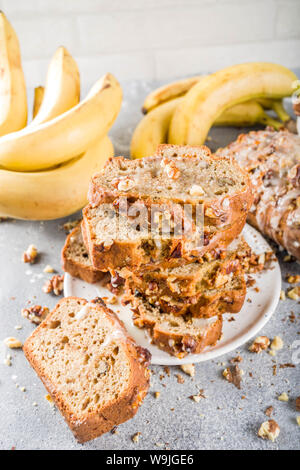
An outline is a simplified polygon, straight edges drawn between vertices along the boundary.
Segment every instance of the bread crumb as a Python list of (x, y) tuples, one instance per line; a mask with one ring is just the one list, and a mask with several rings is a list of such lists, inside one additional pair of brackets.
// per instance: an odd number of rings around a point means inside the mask
[(274, 442), (277, 437), (278, 437), (280, 432), (280, 428), (278, 424), (275, 420), (269, 420), (267, 421), (262, 423), (259, 429), (258, 434), (259, 437), (270, 440)]
[(11, 366), (12, 364), (11, 360), (9, 356), (7, 356), (4, 360), (4, 362), (3, 360), (4, 365)]
[(112, 304), (116, 304), (118, 300), (116, 296), (114, 294), (112, 297), (107, 299), (106, 303), (109, 304), (114, 305)]
[(271, 350), (273, 350), (277, 351), (282, 349), (284, 344), (282, 338), (278, 336), (275, 336), (272, 341), (270, 346)]
[(270, 339), (265, 336), (260, 336), (258, 337), (257, 337), (249, 348), (249, 351), (255, 353), (259, 353), (262, 351), (267, 349), (270, 344)]
[(21, 392), (25, 392), (26, 390), (27, 389), (23, 386), (19, 388)]
[(22, 325), (16, 325), (14, 328), (17, 330), (21, 330), (23, 328)]
[(51, 406), (54, 406), (54, 402), (51, 396), (49, 395), (51, 394), (46, 394), (45, 397), (46, 401), (47, 400)]
[(183, 364), (179, 367), (181, 368), (183, 372), (192, 377), (196, 376), (195, 375), (195, 368), (194, 364)]
[(8, 338), (4, 339), (4, 344), (8, 347), (12, 349), (15, 349), (22, 348), (23, 345), (21, 341), (14, 337), (6, 337)]
[(176, 374), (177, 381), (179, 384), (183, 384), (185, 381), (182, 375), (180, 374)]
[(296, 423), (297, 421), (298, 426), (300, 426), (300, 416), (299, 414), (296, 418)]
[(155, 393), (154, 391), (154, 396), (157, 400), (160, 396), (160, 392), (158, 391), (157, 391)]
[(286, 392), (283, 392), (282, 394), (278, 396), (278, 400), (280, 401), (287, 402), (289, 401), (289, 398)]
[(300, 411), (300, 396), (296, 398), (295, 402), (296, 410), (299, 411)]
[(36, 246), (31, 244), (23, 254), (23, 258), (22, 259), (24, 263), (34, 263), (37, 257), (38, 253)]

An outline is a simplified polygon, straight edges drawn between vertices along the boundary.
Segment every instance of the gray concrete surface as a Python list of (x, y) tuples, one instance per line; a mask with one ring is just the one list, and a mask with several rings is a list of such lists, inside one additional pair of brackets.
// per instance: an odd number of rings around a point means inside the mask
[[(152, 387), (143, 405), (134, 419), (119, 426), (116, 434), (109, 433), (83, 446), (76, 442), (59, 412), (47, 402), (45, 389), (26, 361), (21, 350), (7, 351), (1, 341), (8, 336), (16, 336), (23, 341), (35, 329), (28, 321), (22, 318), (20, 312), (29, 299), (32, 303), (53, 307), (58, 299), (42, 292), (41, 288), (44, 282), (51, 275), (43, 273), (44, 266), (49, 263), (60, 272), (60, 250), (64, 242), (65, 234), (61, 227), (63, 220), (48, 222), (30, 222), (11, 220), (0, 223), (0, 247), (1, 253), (0, 288), (0, 449), (35, 449), (255, 449), (300, 449), (300, 427), (296, 424), (295, 398), (300, 395), (300, 330), (299, 303), (289, 299), (279, 304), (276, 312), (261, 333), (271, 338), (278, 334), (284, 340), (284, 347), (274, 358), (265, 352), (257, 355), (248, 352), (248, 343), (236, 351), (220, 358), (196, 366), (196, 374), (193, 379), (187, 376), (177, 367), (170, 368), (170, 376), (160, 367), (153, 367)], [(144, 95), (154, 87), (152, 83), (132, 82), (124, 86), (125, 94), (122, 112), (111, 133), (117, 154), (128, 154), (128, 147), (131, 134), (140, 116), (138, 112)], [(279, 437), (274, 443), (257, 438), (258, 426), (267, 419), (263, 411), (271, 404), (275, 409), (274, 417), (282, 429)], [(222, 371), (232, 357), (239, 353), (243, 358), (241, 368), (245, 371), (241, 391), (222, 378)], [(237, 131), (232, 129), (217, 129), (212, 132), (209, 145), (214, 148), (227, 143), (237, 135)], [(40, 254), (38, 262), (31, 266), (21, 263), (22, 252), (32, 243), (37, 246)], [(283, 279), (287, 273), (300, 273), (299, 264), (281, 262)], [(205, 397), (198, 403), (188, 398), (203, 388)], [(290, 398), (287, 404), (276, 399), (283, 392), (287, 392)], [(3, 365), (3, 360), (8, 352), (12, 354), (12, 366)], [(141, 433), (139, 443), (133, 443), (131, 438), (137, 432)], [(294, 368), (280, 368), (280, 364), (294, 362)], [(177, 383), (178, 372), (185, 378), (184, 384)], [(293, 310), (296, 317), (294, 322), (289, 318)], [(273, 367), (277, 363), (277, 375), (273, 376)], [(156, 391), (162, 392), (157, 400), (153, 395)], [(18, 325), (23, 325), (21, 330), (14, 329)], [(19, 387), (25, 387), (26, 391), (22, 392)], [(278, 254), (281, 261), (284, 254)], [(283, 283), (285, 289), (289, 286)]]

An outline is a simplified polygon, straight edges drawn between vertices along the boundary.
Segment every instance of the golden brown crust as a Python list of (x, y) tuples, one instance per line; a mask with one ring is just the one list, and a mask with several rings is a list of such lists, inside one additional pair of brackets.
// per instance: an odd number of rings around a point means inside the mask
[[(234, 160), (230, 163), (236, 168), (236, 172), (244, 182), (242, 189), (238, 190), (234, 193), (228, 196), (225, 194), (219, 197), (201, 200), (204, 216), (204, 227), (214, 226), (222, 230), (228, 226), (236, 222), (248, 212), (252, 203), (252, 189), (249, 177), (245, 171), (240, 168)], [(130, 205), (138, 200), (142, 200), (144, 204), (149, 210), (153, 204), (164, 205), (172, 215), (176, 212), (176, 205), (183, 204), (183, 200), (172, 195), (172, 201), (169, 197), (159, 196), (154, 193), (150, 195), (142, 194), (133, 189), (132, 190), (120, 191), (112, 185), (103, 186), (99, 181), (97, 173), (92, 179), (90, 184), (88, 196), (89, 201), (92, 206), (97, 206), (103, 203), (115, 203), (120, 196), (125, 196), (128, 200)], [(163, 158), (164, 152), (171, 150), (175, 155), (180, 151), (183, 159), (189, 157), (189, 151), (194, 153), (195, 157), (200, 152), (211, 160), (222, 161), (222, 159), (211, 155), (210, 150), (204, 146), (198, 147), (167, 145), (160, 145), (157, 150), (157, 155), (147, 158), (151, 163), (151, 160), (155, 161), (158, 157)], [(123, 157), (114, 157), (114, 159), (109, 159), (106, 164), (107, 168), (112, 161), (116, 165), (128, 164), (128, 160)], [(200, 202), (188, 198), (185, 194), (184, 203), (192, 206), (194, 211), (196, 206)], [(182, 154), (182, 149), (186, 149), (187, 154)]]
[(180, 265), (185, 262), (192, 262), (203, 257), (204, 254), (210, 252), (215, 249), (222, 249), (229, 245), (232, 241), (238, 237), (244, 226), (247, 215), (246, 213), (236, 222), (224, 230), (221, 230), (210, 233), (204, 233), (204, 243), (196, 250), (193, 249), (189, 250), (189, 240), (169, 238), (169, 242), (165, 242), (162, 250), (156, 246), (154, 251), (149, 251), (148, 243), (146, 247), (141, 240), (131, 240), (129, 239), (120, 241), (114, 240), (110, 246), (104, 248), (104, 241), (97, 242), (96, 237), (91, 222), (92, 218), (90, 214), (89, 205), (83, 211), (83, 217), (82, 230), (84, 242), (88, 250), (94, 268), (100, 270), (116, 270), (124, 267), (133, 268), (148, 264), (155, 265), (163, 263), (169, 267), (174, 267)]
[[(156, 345), (161, 349), (181, 359), (190, 353), (197, 354), (203, 351), (206, 347), (215, 345), (220, 338), (222, 333), (222, 315), (216, 316), (207, 320), (203, 319), (203, 323), (200, 329), (197, 325), (193, 326), (193, 321), (188, 317), (182, 317), (188, 326), (177, 330), (171, 327), (175, 318), (172, 314), (164, 313), (159, 314), (158, 309), (153, 309), (158, 312), (157, 317), (147, 314), (148, 309), (153, 310), (151, 306), (142, 300), (138, 299), (133, 303), (133, 319), (135, 326), (146, 329), (151, 337), (151, 342)], [(163, 323), (159, 322), (163, 317)]]
[[(121, 396), (115, 397), (98, 411), (96, 412), (87, 413), (84, 418), (79, 418), (68, 401), (60, 390), (55, 381), (48, 376), (38, 355), (37, 347), (39, 338), (39, 332), (48, 326), (60, 305), (66, 299), (62, 299), (57, 305), (51, 314), (43, 321), (26, 341), (23, 348), (26, 357), (40, 378), (77, 439), (82, 443), (95, 438), (108, 431), (117, 425), (129, 419), (134, 416), (149, 387), (149, 373), (147, 366), (149, 363), (149, 353), (136, 345), (133, 340), (129, 337), (123, 324), (112, 311), (107, 308), (101, 299), (96, 299), (91, 302), (99, 303), (99, 307), (113, 325), (119, 329), (121, 328), (125, 339), (120, 338), (120, 346), (122, 345), (127, 352), (127, 360), (129, 361), (130, 379), (128, 386)], [(74, 299), (79, 302), (83, 306), (87, 304), (86, 299), (79, 299), (72, 297), (67, 299)]]
[(89, 283), (94, 283), (98, 282), (103, 279), (106, 274), (105, 272), (97, 270), (93, 267), (91, 262), (87, 263), (82, 263), (75, 259), (70, 252), (72, 248), (72, 241), (76, 234), (82, 228), (79, 226), (73, 229), (67, 237), (63, 248), (61, 254), (61, 259), (62, 267), (64, 271), (69, 273), (72, 277), (77, 277)]

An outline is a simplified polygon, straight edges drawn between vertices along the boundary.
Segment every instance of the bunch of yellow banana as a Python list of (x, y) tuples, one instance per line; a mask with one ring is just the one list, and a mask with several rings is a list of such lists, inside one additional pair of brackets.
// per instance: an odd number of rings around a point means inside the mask
[[(284, 109), (281, 98), (291, 95), (293, 90), (292, 85), (297, 78), (291, 71), (284, 67), (275, 64), (265, 63), (250, 63), (229, 67), (211, 75), (193, 77), (171, 83), (155, 90), (146, 97), (143, 105), (142, 112), (147, 115), (140, 121), (134, 132), (131, 143), (131, 158), (140, 158), (154, 153), (158, 144), (165, 143), (191, 144), (198, 145), (203, 144), (212, 125), (225, 126), (251, 126), (256, 124), (271, 125), (277, 130), (287, 124), (291, 119)], [(281, 121), (271, 118), (264, 109), (273, 109)]]
[(86, 202), (88, 186), (92, 174), (100, 170), (108, 158), (113, 155), (113, 146), (107, 135), (120, 110), (122, 99), (122, 89), (113, 75), (107, 74), (95, 83), (85, 99), (80, 102), (80, 83), (78, 67), (75, 61), (63, 46), (58, 49), (51, 60), (48, 70), (45, 88), (39, 87), (35, 89), (33, 120), (27, 126), (27, 111), (26, 92), (17, 36), (3, 13), (0, 13), (0, 67), (3, 72), (3, 77), (8, 77), (5, 83), (0, 80), (0, 216), (37, 220), (60, 218), (70, 214), (81, 208)]

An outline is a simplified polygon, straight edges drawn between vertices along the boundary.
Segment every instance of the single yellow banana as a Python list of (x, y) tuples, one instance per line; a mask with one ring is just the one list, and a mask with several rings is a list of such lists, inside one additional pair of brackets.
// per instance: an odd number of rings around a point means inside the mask
[(22, 129), (27, 124), (27, 105), (26, 88), (24, 76), (22, 68), (19, 42), (16, 34), (3, 12), (0, 12), (0, 69), (1, 73), (0, 88), (0, 136)]
[(183, 98), (176, 98), (160, 105), (156, 107), (142, 118), (134, 131), (131, 142), (131, 158), (141, 158), (147, 156), (153, 155), (158, 145), (167, 142), (169, 126), (172, 116), (176, 108)]
[(196, 76), (176, 81), (167, 84), (163, 86), (156, 89), (147, 96), (143, 104), (142, 110), (143, 114), (146, 114), (153, 109), (158, 106), (172, 99), (177, 98), (183, 95), (199, 81), (199, 80), (205, 76)]
[(278, 130), (283, 127), (283, 124), (269, 116), (264, 110), (262, 106), (256, 101), (250, 100), (236, 105), (232, 107), (225, 110), (216, 120), (213, 125), (216, 126), (230, 126), (237, 127), (252, 126), (257, 124), (261, 124), (267, 126), (271, 126), (275, 129)]
[[(154, 154), (158, 145), (168, 141), (168, 132), (170, 123), (174, 112), (183, 100), (183, 96), (169, 101), (154, 108), (145, 116), (141, 120), (134, 131), (131, 142), (131, 159), (140, 158)], [(257, 124), (269, 125), (277, 129), (282, 128), (282, 123), (273, 119), (265, 113), (261, 105), (254, 101), (249, 101), (234, 106), (224, 111), (219, 117), (213, 125), (220, 126), (236, 126), (234, 127), (250, 126)]]
[(33, 119), (34, 119), (38, 112), (41, 106), (44, 94), (44, 88), (43, 86), (39, 86), (34, 88), (34, 100), (32, 114)]
[(168, 138), (169, 143), (198, 145), (203, 144), (210, 128), (220, 115), (228, 108), (247, 100), (263, 97), (278, 99), (292, 94), (292, 84), (297, 78), (295, 74), (285, 67), (275, 64), (258, 62), (242, 64), (226, 68), (204, 78), (188, 91), (180, 105), (176, 108), (171, 121)]
[(0, 216), (4, 216), (22, 219), (39, 220), (46, 220), (60, 218), (71, 214), (83, 207), (87, 202), (87, 192), (90, 179), (93, 174), (101, 170), (106, 160), (113, 155), (113, 145), (107, 136), (105, 136), (86, 151), (84, 155), (54, 169), (40, 172), (17, 172), (6, 170), (0, 170)]
[(79, 71), (76, 62), (66, 49), (62, 46), (57, 49), (57, 50), (52, 58), (48, 69), (45, 89), (43, 99), (38, 113), (28, 127), (32, 125), (36, 126), (57, 117), (72, 108), (79, 103), (80, 97), (80, 82)]
[(111, 74), (107, 74), (94, 85), (85, 99), (73, 108), (48, 122), (19, 131), (0, 138), (0, 165), (7, 169), (18, 171), (35, 171), (49, 168), (53, 166), (67, 161), (84, 152), (107, 133), (117, 116), (121, 107), (122, 95), (121, 87), (115, 77)]

